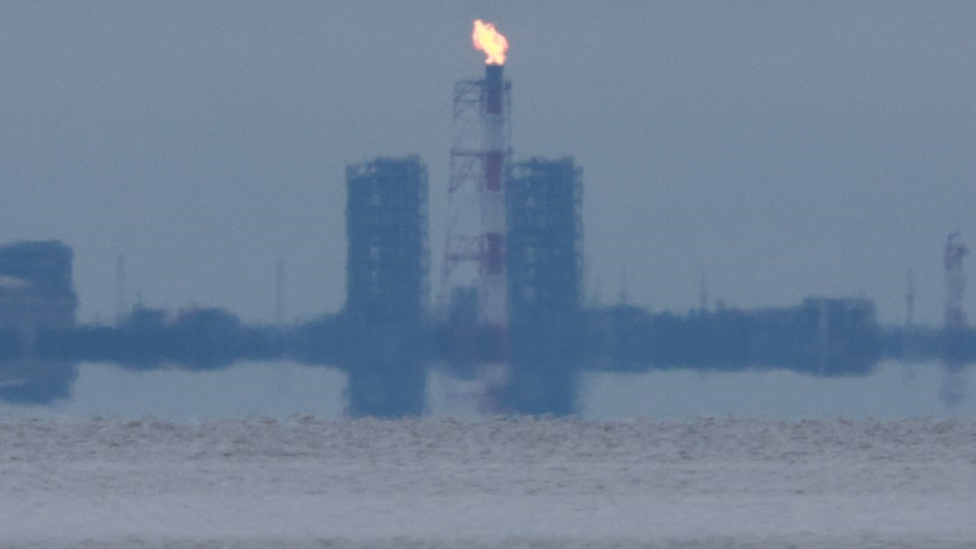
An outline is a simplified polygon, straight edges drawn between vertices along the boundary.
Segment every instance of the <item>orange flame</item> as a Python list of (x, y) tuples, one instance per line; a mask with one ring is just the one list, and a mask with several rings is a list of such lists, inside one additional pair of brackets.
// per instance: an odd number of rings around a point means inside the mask
[(508, 42), (506, 38), (496, 30), (494, 24), (490, 23), (486, 23), (479, 19), (474, 21), (474, 24), (472, 36), (473, 44), (476, 50), (484, 51), (487, 55), (486, 64), (504, 65), (508, 48)]

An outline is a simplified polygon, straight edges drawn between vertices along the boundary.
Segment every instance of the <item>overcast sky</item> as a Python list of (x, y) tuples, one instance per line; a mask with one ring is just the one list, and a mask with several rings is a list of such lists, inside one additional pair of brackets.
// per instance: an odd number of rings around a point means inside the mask
[[(710, 296), (740, 308), (797, 304), (805, 295), (862, 295), (876, 301), (883, 322), (903, 321), (906, 271), (915, 270), (919, 320), (934, 323), (942, 318), (942, 249), (947, 232), (960, 228), (969, 244), (976, 244), (976, 10), (975, 2), (703, 2), (440, 1), (234, 2), (1, 2), (0, 14), (0, 241), (59, 238), (75, 249), (75, 279), (83, 321), (114, 318), (116, 257), (127, 256), (129, 299), (167, 308), (195, 305), (227, 307), (251, 322), (273, 319), (276, 257), (286, 258), (289, 318), (336, 312), (345, 300), (344, 166), (380, 155), (420, 154), (431, 172), (431, 244), (436, 274), (446, 212), (452, 82), (481, 75), (484, 58), (469, 45), (472, 19), (492, 19), (512, 43), (506, 72), (513, 82), (513, 145), (516, 157), (573, 155), (584, 170), (586, 239), (591, 291), (614, 303), (624, 278), (633, 303), (682, 312), (697, 304), (700, 272), (705, 272)], [(976, 289), (970, 289), (966, 305), (976, 315)]]

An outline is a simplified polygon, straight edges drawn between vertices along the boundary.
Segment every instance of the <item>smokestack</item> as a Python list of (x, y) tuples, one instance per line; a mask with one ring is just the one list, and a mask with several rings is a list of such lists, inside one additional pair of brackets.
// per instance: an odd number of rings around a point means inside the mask
[(485, 92), (486, 138), (486, 163), (485, 167), (486, 189), (491, 192), (500, 192), (502, 188), (502, 179), (504, 168), (504, 142), (503, 129), (504, 82), (502, 65), (486, 65), (484, 86)]
[(484, 159), (484, 191), (480, 197), (484, 253), (481, 266), (482, 280), (483, 321), (501, 331), (508, 325), (505, 265), (506, 219), (504, 197), (504, 181), (507, 147), (505, 129), (506, 117), (505, 108), (505, 88), (503, 64), (486, 64), (483, 91)]
[[(441, 284), (442, 296), (459, 295), (449, 290), (465, 288), (476, 289), (476, 313), (481, 335), (487, 343), (478, 364), (484, 392), (483, 410), (492, 413), (499, 412), (497, 397), (505, 386), (508, 373), (507, 354), (508, 306), (506, 268), (506, 219), (504, 182), (508, 152), (507, 123), (510, 87), (505, 80), (503, 67), (508, 47), (507, 39), (490, 23), (475, 20), (472, 32), (473, 47), (486, 54), (484, 80), (460, 81), (455, 84), (453, 118), (455, 130), (451, 153), (451, 182), (449, 187), (453, 224), (448, 228)], [(463, 273), (454, 269), (464, 261), (472, 266)]]
[(504, 65), (486, 65), (485, 77), (486, 99), (486, 114), (499, 116), (503, 114), (503, 90), (504, 86), (503, 69)]

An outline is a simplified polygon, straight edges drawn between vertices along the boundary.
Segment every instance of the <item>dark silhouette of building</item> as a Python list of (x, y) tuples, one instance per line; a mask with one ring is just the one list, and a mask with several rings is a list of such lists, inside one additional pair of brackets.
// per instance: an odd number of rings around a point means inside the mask
[(506, 190), (506, 207), (508, 219), (508, 245), (510, 312), (512, 319), (516, 319), (575, 312), (579, 306), (581, 287), (582, 231), (582, 190), (581, 169), (576, 167), (572, 158), (549, 160), (534, 158), (528, 161), (514, 164), (510, 170)]
[(23, 241), (0, 246), (0, 327), (23, 330), (29, 339), (35, 338), (38, 329), (48, 327), (65, 327), (74, 325), (78, 301), (72, 287), (72, 250), (59, 241), (29, 242)]
[(424, 410), (426, 374), (422, 358), (422, 329), (429, 293), (429, 253), (427, 235), (428, 176), (426, 167), (415, 155), (403, 158), (379, 157), (375, 161), (347, 167), (347, 300), (343, 315), (351, 341), (349, 363), (346, 368), (349, 376), (348, 394), (350, 411), (353, 415), (396, 416), (419, 414)]
[(518, 412), (536, 414), (572, 414), (576, 409), (576, 377), (580, 321), (579, 314), (582, 272), (582, 187), (581, 170), (571, 157), (554, 160), (536, 158), (510, 165), (506, 186), (508, 286), (510, 323), (510, 378), (505, 397), (507, 407)]
[(72, 285), (72, 250), (60, 241), (22, 241), (0, 246), (0, 331), (4, 334), (0, 342), (5, 347), (0, 353), (6, 360), (0, 361), (0, 398), (9, 402), (30, 403), (46, 403), (69, 396), (72, 381), (77, 376), (75, 366), (70, 363), (39, 358), (36, 347), (40, 337), (45, 331), (68, 329), (74, 327), (78, 300)]

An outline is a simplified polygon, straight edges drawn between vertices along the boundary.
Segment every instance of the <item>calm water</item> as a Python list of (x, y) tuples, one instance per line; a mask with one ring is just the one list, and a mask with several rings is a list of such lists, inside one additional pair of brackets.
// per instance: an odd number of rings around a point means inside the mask
[[(636, 417), (684, 418), (703, 416), (732, 416), (783, 419), (846, 417), (897, 418), (923, 416), (947, 416), (976, 417), (976, 373), (971, 367), (954, 383), (965, 383), (971, 394), (952, 410), (938, 399), (945, 374), (937, 364), (907, 365), (883, 362), (875, 374), (865, 377), (822, 379), (786, 372), (702, 373), (691, 371), (675, 371), (640, 374), (585, 374), (580, 380), (581, 416), (593, 419), (622, 419)], [(129, 372), (110, 364), (82, 364), (72, 399), (49, 408), (0, 405), (0, 417), (43, 416), (48, 415), (126, 417), (152, 416), (176, 421), (222, 417), (285, 417), (296, 414), (332, 418), (342, 417), (345, 375), (335, 369), (287, 363), (243, 363), (221, 372), (156, 371), (152, 372)], [(432, 373), (429, 383), (430, 414), (476, 418), (472, 386)]]

